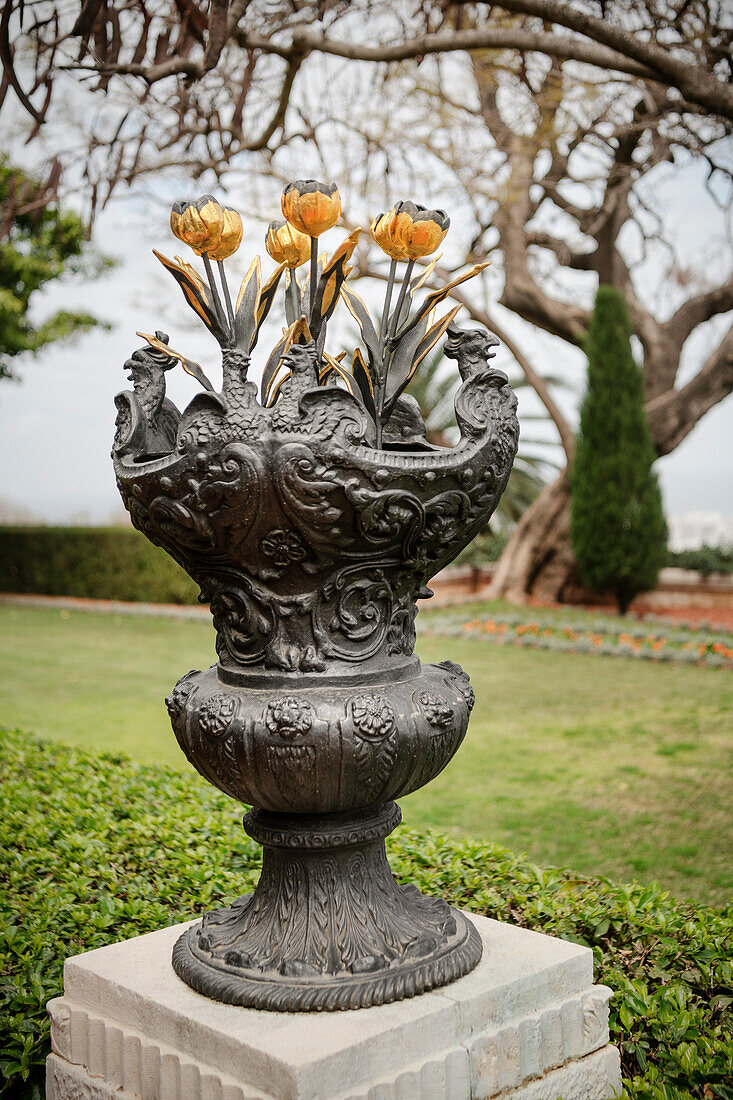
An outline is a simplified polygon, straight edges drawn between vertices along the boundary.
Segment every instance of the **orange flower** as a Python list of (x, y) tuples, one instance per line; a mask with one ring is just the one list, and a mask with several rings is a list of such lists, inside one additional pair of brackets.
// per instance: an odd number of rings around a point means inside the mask
[(290, 269), (298, 268), (309, 259), (311, 248), (310, 238), (307, 234), (303, 233), (286, 221), (273, 221), (269, 225), (265, 241), (267, 252), (278, 263), (283, 263)]
[(187, 244), (199, 255), (205, 254), (216, 260), (222, 260), (233, 254), (239, 247), (244, 233), (240, 215), (231, 208), (224, 207), (210, 195), (204, 195), (193, 203), (180, 201), (173, 204), (170, 217), (171, 230), (177, 238)]
[(310, 179), (294, 181), (285, 188), (281, 198), (281, 206), (284, 217), (294, 228), (310, 237), (317, 237), (335, 225), (341, 215), (341, 199), (336, 183), (329, 184)]
[(412, 260), (432, 254), (439, 246), (446, 234), (450, 224), (450, 218), (441, 210), (430, 210), (411, 201), (399, 201), (388, 213), (378, 215), (371, 224), (371, 236), (387, 255), (396, 260)]
[(209, 250), (209, 257), (214, 260), (223, 260), (234, 254), (240, 246), (243, 236), (243, 227), (241, 218), (238, 212), (225, 206), (222, 210), (222, 216), (219, 242), (214, 248)]

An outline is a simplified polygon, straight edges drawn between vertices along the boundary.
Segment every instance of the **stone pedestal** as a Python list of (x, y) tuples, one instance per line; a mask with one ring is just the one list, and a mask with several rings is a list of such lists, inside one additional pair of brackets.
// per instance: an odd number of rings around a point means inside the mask
[(47, 1100), (444, 1100), (558, 1100), (608, 1100), (620, 1093), (619, 1054), (608, 1042), (608, 988), (592, 985), (592, 952), (585, 947), (471, 915), (484, 944), (482, 961), (470, 974), (438, 990), (384, 1006), (341, 1012), (299, 1013), (269, 1012), (216, 1003), (196, 993), (176, 976), (170, 962), (173, 946), (187, 926), (180, 925), (71, 958), (66, 962), (64, 996), (49, 1002), (53, 1051), (47, 1062)]

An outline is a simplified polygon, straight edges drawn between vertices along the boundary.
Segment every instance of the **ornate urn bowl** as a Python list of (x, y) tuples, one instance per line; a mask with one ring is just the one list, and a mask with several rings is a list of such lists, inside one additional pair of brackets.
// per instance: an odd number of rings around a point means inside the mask
[[(451, 981), (472, 969), (481, 957), (481, 941), (467, 917), (447, 904), (394, 881), (383, 842), (401, 819), (395, 799), (423, 787), (447, 765), (465, 736), (474, 697), (467, 675), (452, 661), (426, 666), (414, 655), (416, 601), (431, 595), (426, 583), (485, 526), (505, 487), (517, 445), (516, 401), (503, 374), (490, 367), (493, 339), (484, 332), (449, 329), (444, 353), (457, 360), (463, 381), (454, 398), (460, 440), (452, 450), (428, 444), (416, 402), (399, 392), (389, 408), (389, 386), (379, 393), (379, 369), (373, 370), (373, 401), (364, 400), (353, 374), (326, 370), (316, 287), (329, 277), (327, 261), (312, 272), (310, 301), (288, 269), (286, 295), (299, 294), (290, 327), (266, 370), (262, 403), (247, 376), (253, 337), (236, 329), (247, 280), (235, 311), (217, 303), (210, 264), (201, 295), (223, 333), (223, 390), (216, 394), (199, 367), (172, 350), (161, 332), (127, 362), (136, 389), (119, 395), (114, 462), (119, 489), (135, 526), (176, 560), (196, 582), (213, 615), (218, 661), (212, 668), (185, 674), (166, 700), (176, 737), (188, 759), (209, 782), (250, 807), (244, 829), (264, 847), (262, 875), (255, 890), (189, 928), (174, 947), (173, 966), (183, 981), (209, 997), (231, 1003), (285, 1011), (356, 1008), (407, 997)], [(178, 360), (206, 386), (181, 416), (165, 396), (164, 372)], [(400, 330), (383, 341), (383, 359), (393, 364)], [(252, 317), (264, 298), (258, 277)]]

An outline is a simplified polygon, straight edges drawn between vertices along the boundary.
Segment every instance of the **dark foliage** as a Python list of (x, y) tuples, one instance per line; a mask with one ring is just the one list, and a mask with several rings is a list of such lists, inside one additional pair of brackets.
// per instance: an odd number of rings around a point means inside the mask
[(186, 604), (197, 602), (198, 587), (163, 550), (156, 547), (134, 529), (121, 527), (101, 528), (0, 527), (0, 592), (31, 593), (71, 597)]
[[(61, 992), (64, 957), (180, 921), (251, 889), (259, 874), (259, 847), (242, 833), (241, 808), (193, 775), (135, 764), (120, 756), (96, 755), (6, 731), (0, 738), (0, 850), (4, 852), (0, 866), (0, 1092), (14, 1100), (34, 1100), (43, 1095), (43, 1064), (50, 1048), (44, 1003)], [(715, 909), (674, 899), (654, 885), (622, 885), (557, 869), (541, 869), (497, 846), (417, 834), (402, 827), (388, 844), (395, 875), (469, 910), (590, 945), (595, 953), (595, 977), (616, 990), (611, 1005), (611, 1039), (621, 1047), (626, 1096), (635, 1100), (733, 1100), (733, 1036), (731, 1032), (733, 907)]]
[(582, 581), (598, 592), (612, 591), (623, 614), (636, 594), (653, 589), (666, 556), (667, 531), (659, 488), (653, 466), (656, 456), (643, 408), (644, 396), (642, 372), (634, 361), (630, 341), (632, 330), (623, 296), (614, 288), (600, 285), (585, 347), (588, 360), (588, 383), (580, 414), (580, 428), (571, 480), (571, 541)]
[[(80, 218), (73, 212), (61, 210), (54, 201), (48, 201), (48, 185), (32, 178), (0, 157), (0, 379), (16, 377), (10, 361), (20, 353), (37, 351), (50, 343), (67, 339), (99, 323), (89, 312), (60, 310), (40, 323), (32, 319), (29, 311), (32, 295), (50, 282), (79, 269), (85, 245), (85, 228)], [(100, 260), (103, 267), (110, 261)]]
[(698, 572), (706, 578), (716, 573), (723, 574), (733, 574), (733, 547), (716, 547), (704, 545), (698, 549), (674, 552), (670, 551), (667, 560), (667, 565), (675, 567)]

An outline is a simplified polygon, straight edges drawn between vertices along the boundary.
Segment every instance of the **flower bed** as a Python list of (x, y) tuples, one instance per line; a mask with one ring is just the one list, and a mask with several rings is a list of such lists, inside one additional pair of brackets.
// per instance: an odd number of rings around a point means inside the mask
[(467, 635), (497, 644), (522, 646), (577, 653), (595, 653), (603, 655), (700, 665), (711, 667), (733, 669), (733, 635), (699, 629), (671, 628), (663, 623), (631, 622), (624, 628), (613, 618), (599, 618), (595, 620), (560, 622), (555, 618), (514, 614), (495, 614), (484, 619), (481, 615), (464, 622), (455, 612), (444, 615), (437, 613), (429, 619), (429, 631), (440, 634)]
[[(252, 888), (259, 874), (259, 847), (241, 831), (241, 807), (190, 774), (135, 764), (120, 756), (94, 755), (15, 733), (0, 734), (0, 845), (2, 852), (0, 902), (0, 1093), (16, 1100), (39, 1100), (43, 1095), (43, 1065), (50, 1048), (44, 1003), (61, 992), (64, 957), (172, 924)], [(625, 1096), (634, 1100), (733, 1100), (733, 1036), (731, 1022), (733, 906), (717, 909), (674, 899), (654, 885), (623, 885), (561, 869), (540, 868), (500, 847), (399, 829), (388, 845), (395, 875), (465, 909), (590, 945), (595, 954), (595, 978), (616, 991), (611, 1004), (611, 1038), (621, 1048)]]

